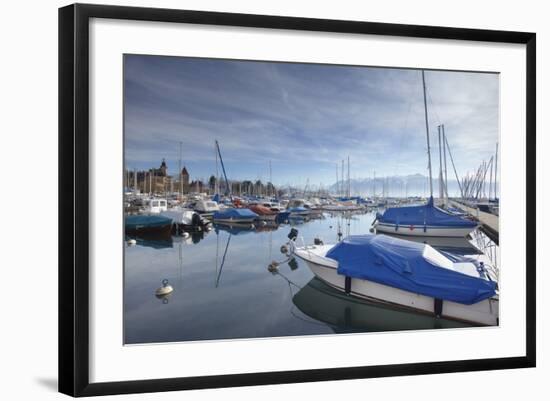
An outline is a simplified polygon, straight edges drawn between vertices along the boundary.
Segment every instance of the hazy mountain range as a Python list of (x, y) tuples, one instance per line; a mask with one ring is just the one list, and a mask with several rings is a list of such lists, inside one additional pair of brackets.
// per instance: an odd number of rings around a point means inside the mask
[[(351, 195), (371, 196), (375, 194), (378, 196), (394, 196), (398, 197), (411, 196), (425, 196), (429, 195), (429, 180), (427, 176), (420, 174), (411, 174), (413, 175), (401, 176), (358, 178), (350, 179)], [(459, 186), (456, 180), (448, 175), (448, 196), (460, 196), (460, 191)], [(348, 183), (345, 179), (342, 187), (342, 182), (332, 184), (328, 189), (333, 193), (337, 192), (343, 194), (347, 194)], [(433, 190), (435, 198), (439, 196), (439, 179), (434, 177), (433, 182)], [(487, 192), (489, 189), (489, 182), (487, 182)]]

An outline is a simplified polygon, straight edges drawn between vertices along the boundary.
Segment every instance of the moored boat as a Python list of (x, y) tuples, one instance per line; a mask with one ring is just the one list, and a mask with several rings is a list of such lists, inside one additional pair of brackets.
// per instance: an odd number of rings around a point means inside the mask
[(183, 231), (198, 230), (207, 229), (212, 223), (202, 215), (192, 210), (180, 208), (173, 208), (159, 214), (172, 219), (173, 224), (175, 232), (179, 234)]
[(213, 221), (217, 223), (249, 223), (251, 224), (260, 217), (255, 213), (248, 209), (242, 208), (232, 208), (216, 212), (213, 215)]
[(220, 211), (220, 208), (218, 203), (217, 202), (213, 200), (209, 200), (199, 199), (193, 205), (193, 209), (197, 212), (201, 214), (207, 215), (211, 215), (216, 212)]
[(278, 212), (274, 211), (267, 207), (259, 204), (252, 204), (247, 208), (258, 215), (260, 219), (265, 220), (275, 220), (276, 216), (277, 216)]
[(451, 259), (427, 245), (381, 235), (360, 235), (348, 237), (335, 245), (317, 245), (297, 247), (292, 239), (289, 243), (293, 254), (305, 262), (315, 275), (329, 285), (351, 295), (401, 308), (411, 309), (420, 312), (451, 319), (485, 325), (497, 325), (499, 313), (498, 286), (482, 263), (477, 263), (472, 259), (456, 257)]
[(477, 228), (478, 223), (476, 222), (451, 213), (437, 207), (433, 203), (433, 198), (430, 198), (427, 204), (423, 205), (415, 206), (394, 207), (386, 209), (383, 214), (378, 214), (373, 226), (377, 232), (387, 233), (410, 236), (454, 237), (464, 237)]
[(172, 219), (168, 217), (160, 215), (130, 215), (125, 217), (125, 234), (133, 236), (170, 236), (172, 228)]

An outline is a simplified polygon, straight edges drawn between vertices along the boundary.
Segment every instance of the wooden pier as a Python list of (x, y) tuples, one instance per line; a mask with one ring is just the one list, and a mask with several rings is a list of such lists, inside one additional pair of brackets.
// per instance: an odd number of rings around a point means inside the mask
[(476, 208), (471, 207), (456, 201), (450, 200), (450, 202), (453, 206), (462, 210), (466, 212), (478, 220), (481, 224), (480, 229), (494, 242), (498, 245), (499, 243), (499, 216), (489, 213), (483, 212)]

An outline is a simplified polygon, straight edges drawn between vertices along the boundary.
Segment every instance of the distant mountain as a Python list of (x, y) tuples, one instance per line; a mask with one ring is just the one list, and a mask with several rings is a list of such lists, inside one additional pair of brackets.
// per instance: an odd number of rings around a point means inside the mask
[[(429, 180), (427, 176), (420, 174), (411, 174), (413, 175), (401, 176), (380, 177), (358, 178), (350, 180), (351, 195), (372, 196), (374, 192), (378, 196), (393, 196), (397, 197), (412, 196), (425, 196), (429, 195)], [(460, 195), (460, 190), (456, 180), (448, 176), (448, 192), (449, 196), (456, 196)], [(329, 192), (347, 194), (348, 183), (346, 179), (342, 186), (342, 182), (332, 184), (329, 188)], [(439, 179), (434, 177), (433, 182), (433, 189), (435, 198), (439, 196)]]

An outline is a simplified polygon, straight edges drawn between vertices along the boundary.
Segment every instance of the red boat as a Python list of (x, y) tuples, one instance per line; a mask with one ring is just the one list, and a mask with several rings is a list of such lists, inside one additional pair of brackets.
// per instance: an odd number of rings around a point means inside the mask
[(248, 207), (250, 210), (259, 215), (261, 219), (268, 220), (274, 220), (278, 213), (278, 212), (274, 211), (267, 207), (257, 204), (255, 204)]

